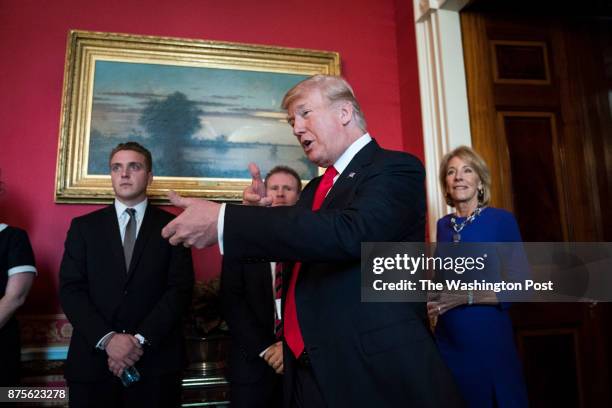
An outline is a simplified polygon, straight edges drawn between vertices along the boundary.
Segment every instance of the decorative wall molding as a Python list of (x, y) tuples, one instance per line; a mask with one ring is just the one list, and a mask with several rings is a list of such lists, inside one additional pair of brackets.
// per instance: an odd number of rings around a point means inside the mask
[(430, 240), (436, 241), (436, 221), (450, 211), (438, 182), (438, 166), (443, 155), (451, 149), (460, 145), (471, 145), (468, 104), (459, 13), (458, 11), (466, 5), (468, 0), (414, 0), (415, 26), (417, 45), (425, 159), (428, 214), (428, 230)]
[(467, 5), (471, 0), (414, 0), (414, 11), (415, 21), (419, 21), (427, 17), (429, 13), (434, 12), (441, 9), (457, 12)]
[(68, 346), (47, 346), (43, 347), (22, 347), (21, 352), (21, 362), (30, 361), (35, 361), (40, 360), (49, 361), (64, 360), (67, 358)]
[(64, 314), (52, 314), (30, 315), (25, 314), (17, 316), (20, 325), (21, 337), (22, 346), (31, 348), (57, 346), (60, 347), (68, 345), (72, 332), (72, 326)]
[(22, 385), (49, 387), (66, 387), (63, 375), (64, 366), (68, 350), (68, 345), (72, 332), (72, 327), (64, 314), (45, 314), (35, 315), (21, 314), (17, 317), (20, 325), (21, 337)]

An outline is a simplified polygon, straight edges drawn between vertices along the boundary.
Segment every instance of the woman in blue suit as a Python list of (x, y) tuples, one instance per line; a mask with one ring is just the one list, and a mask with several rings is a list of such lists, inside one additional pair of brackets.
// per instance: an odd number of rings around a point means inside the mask
[[(499, 301), (500, 295), (492, 291), (467, 292), (439, 295), (428, 302), (429, 317), (437, 320), (435, 334), (442, 356), (453, 373), (461, 391), (470, 408), (493, 407), (526, 407), (528, 403), (526, 390), (521, 366), (513, 339), (512, 325), (507, 309), (509, 304)], [(521, 236), (515, 219), (511, 213), (501, 209), (489, 207), (491, 178), (489, 170), (483, 159), (469, 147), (461, 146), (446, 155), (442, 160), (439, 177), (448, 204), (455, 208), (455, 212), (440, 219), (437, 224), (437, 239), (438, 243), (451, 242), (482, 242), (493, 243), (521, 241)], [(489, 259), (488, 275), (496, 280), (520, 280), (527, 271), (524, 267), (499, 259)]]

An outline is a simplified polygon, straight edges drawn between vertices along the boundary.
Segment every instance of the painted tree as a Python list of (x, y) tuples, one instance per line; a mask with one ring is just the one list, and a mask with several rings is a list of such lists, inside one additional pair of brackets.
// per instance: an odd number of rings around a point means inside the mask
[(165, 175), (180, 176), (186, 176), (187, 167), (181, 151), (188, 144), (189, 140), (201, 127), (199, 116), (204, 114), (195, 101), (189, 100), (185, 94), (177, 91), (161, 100), (150, 100), (146, 105), (139, 120), (140, 125), (144, 127), (149, 135), (153, 137), (154, 141), (163, 145), (163, 161), (166, 165), (164, 168), (174, 173)]

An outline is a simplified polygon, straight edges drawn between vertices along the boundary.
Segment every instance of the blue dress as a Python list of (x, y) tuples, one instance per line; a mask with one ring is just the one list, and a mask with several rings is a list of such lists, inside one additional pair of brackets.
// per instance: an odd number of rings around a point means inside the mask
[[(507, 304), (501, 303), (497, 305), (466, 305), (453, 308), (440, 316), (435, 329), (436, 340), (443, 358), (451, 370), (463, 395), (470, 408), (498, 407), (503, 408), (528, 407), (528, 399), (521, 366), (514, 342), (511, 320), (507, 310)], [(512, 214), (504, 210), (488, 207), (471, 223), (465, 226), (461, 233), (461, 242), (521, 242), (521, 236), (515, 219)], [(437, 242), (452, 242), (453, 231), (450, 214), (439, 220), (437, 224)], [(507, 276), (508, 271), (500, 270), (500, 276)], [(461, 223), (465, 218), (458, 217), (456, 222)]]

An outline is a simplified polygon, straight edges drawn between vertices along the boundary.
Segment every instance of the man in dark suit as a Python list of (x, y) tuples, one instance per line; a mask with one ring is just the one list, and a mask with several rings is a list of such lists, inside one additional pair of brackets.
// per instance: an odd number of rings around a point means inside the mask
[[(112, 152), (109, 159), (112, 184), (115, 194), (115, 204), (72, 220), (67, 236), (60, 271), (60, 302), (74, 329), (64, 373), (70, 390), (70, 405), (78, 407), (167, 407), (180, 405), (181, 373), (184, 361), (181, 318), (190, 302), (193, 286), (193, 269), (190, 251), (185, 248), (172, 246), (160, 237), (161, 228), (173, 219), (172, 215), (148, 204), (146, 190), (152, 179), (152, 161), (150, 152), (137, 143), (129, 142), (118, 145)], [(141, 379), (126, 389), (119, 380), (124, 371), (133, 365), (141, 375)]]
[[(276, 289), (282, 287), (281, 265), (275, 262), (243, 263), (234, 258), (224, 257), (221, 275), (221, 295), (224, 317), (229, 327), (232, 338), (232, 346), (230, 351), (228, 376), (231, 386), (231, 407), (236, 408), (269, 408), (280, 407), (282, 403), (282, 354), (282, 332), (280, 298), (276, 298)], [(264, 183), (266, 194), (272, 201), (271, 206), (296, 205), (301, 189), (301, 180), (295, 170), (285, 166), (275, 166), (266, 176)]]
[[(282, 106), (287, 110), (289, 122), (309, 161), (327, 169), (325, 174), (307, 185), (295, 207), (223, 206), (202, 200), (181, 198), (171, 194), (172, 203), (185, 208), (184, 212), (161, 231), (173, 243), (203, 247), (219, 241), (225, 256), (248, 260), (282, 259), (293, 262), (284, 305), (284, 330), (286, 349), (284, 356), (286, 407), (455, 407), (463, 404), (449, 371), (442, 361), (429, 332), (425, 303), (362, 303), (360, 283), (361, 243), (369, 241), (423, 241), (425, 208), (424, 171), (420, 161), (408, 154), (381, 149), (367, 132), (364, 117), (350, 87), (342, 78), (317, 75), (298, 84), (285, 95)], [(243, 195), (251, 203), (266, 204), (255, 183)]]

